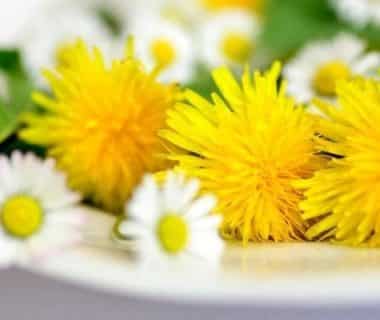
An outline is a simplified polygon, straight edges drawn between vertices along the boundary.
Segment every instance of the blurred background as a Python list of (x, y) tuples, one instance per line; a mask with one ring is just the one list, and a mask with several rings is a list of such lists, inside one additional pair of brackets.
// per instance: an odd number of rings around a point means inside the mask
[(134, 36), (136, 54), (149, 71), (160, 65), (159, 81), (169, 83), (174, 82), (208, 96), (215, 90), (210, 71), (219, 65), (228, 65), (238, 76), (247, 65), (254, 69), (264, 69), (276, 60), (280, 60), (284, 65), (282, 77), (288, 82), (288, 92), (298, 103), (315, 111), (311, 102), (315, 97), (331, 100), (335, 98), (335, 85), (338, 80), (360, 75), (377, 77), (380, 66), (380, 0), (79, 0), (1, 0), (0, 21), (0, 153), (10, 153), (13, 149), (32, 150), (43, 155), (44, 150), (26, 145), (17, 138), (20, 114), (36, 107), (31, 100), (31, 92), (37, 88), (47, 91), (48, 87), (42, 75), (41, 70), (68, 65), (67, 53), (78, 39), (82, 39), (91, 46), (100, 48), (108, 64), (115, 59), (122, 59), (128, 36)]

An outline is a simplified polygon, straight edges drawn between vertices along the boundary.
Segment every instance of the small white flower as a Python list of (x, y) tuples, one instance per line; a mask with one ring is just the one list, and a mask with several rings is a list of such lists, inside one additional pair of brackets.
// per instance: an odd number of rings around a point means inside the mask
[(41, 68), (51, 68), (62, 63), (62, 57), (64, 57), (64, 51), (67, 46), (72, 45), (79, 37), (87, 43), (101, 48), (103, 53), (111, 60), (115, 45), (111, 36), (107, 29), (98, 18), (91, 10), (79, 7), (58, 5), (45, 7), (35, 14), (23, 30), (20, 30), (18, 40), (27, 68), (35, 79), (39, 85), (45, 86), (46, 83), (41, 74)]
[(335, 91), (337, 82), (341, 80), (349, 79), (357, 75), (375, 75), (376, 70), (380, 65), (380, 54), (374, 53), (365, 53), (365, 44), (359, 39), (347, 34), (341, 34), (330, 40), (319, 41), (312, 43), (299, 52), (284, 68), (284, 76), (288, 83), (288, 92), (298, 100), (298, 102), (308, 104), (312, 99), (316, 97), (329, 100), (334, 99), (336, 95)]
[(245, 11), (235, 10), (224, 11), (211, 17), (207, 21), (199, 30), (201, 39), (200, 44), (201, 56), (204, 63), (210, 67), (215, 67), (226, 64), (233, 66), (241, 66), (248, 62), (252, 58), (256, 45), (255, 41), (259, 32), (259, 23), (256, 17), (252, 14)]
[(161, 67), (161, 71), (159, 76), (159, 80), (166, 82), (176, 81), (183, 82), (189, 81), (193, 75), (195, 55), (191, 34), (179, 25), (171, 21), (162, 18), (156, 15), (147, 14), (139, 16), (137, 20), (131, 25), (131, 32), (135, 39), (136, 53), (142, 60), (146, 64), (148, 68), (153, 69), (157, 67)]
[(224, 247), (217, 231), (220, 221), (220, 215), (210, 215), (216, 203), (215, 197), (207, 195), (197, 197), (199, 186), (198, 180), (193, 179), (186, 181), (183, 175), (169, 173), (163, 186), (158, 185), (152, 176), (147, 175), (135, 192), (125, 211), (126, 219), (119, 226), (119, 233), (127, 238), (135, 238), (137, 246), (138, 253), (143, 260), (166, 261), (171, 258), (175, 258), (180, 261), (192, 257), (197, 257), (216, 262), (219, 258)]
[(372, 23), (376, 25), (380, 25), (380, 0), (329, 0), (332, 7), (336, 11), (338, 16), (343, 20), (353, 24), (359, 27), (364, 27), (367, 25)]
[(31, 154), (23, 155), (15, 151), (10, 158), (0, 155), (0, 266), (5, 266), (11, 264), (23, 264), (62, 248), (74, 244), (80, 240), (79, 226), (83, 223), (83, 217), (77, 205), (81, 197), (67, 189), (64, 176), (55, 170), (53, 160), (40, 160)]

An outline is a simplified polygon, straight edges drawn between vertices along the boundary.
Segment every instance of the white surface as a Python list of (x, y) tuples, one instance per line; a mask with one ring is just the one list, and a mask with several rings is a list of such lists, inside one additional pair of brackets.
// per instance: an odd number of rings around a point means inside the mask
[(180, 266), (174, 265), (169, 268), (137, 268), (133, 260), (126, 252), (112, 247), (106, 248), (109, 244), (105, 241), (107, 237), (106, 231), (112, 223), (111, 217), (100, 215), (92, 215), (92, 222), (88, 225), (89, 230), (102, 230), (103, 234), (97, 234), (95, 243), (104, 247), (84, 246), (68, 251), (47, 261), (35, 270), (61, 279), (65, 279), (84, 286), (88, 286), (112, 293), (162, 301), (182, 302), (199, 304), (244, 305), (310, 306), (360, 306), (380, 303), (380, 250), (354, 249), (315, 243), (273, 244), (252, 245), (246, 248), (229, 245), (225, 251), (220, 270), (211, 269), (204, 265), (197, 264)]

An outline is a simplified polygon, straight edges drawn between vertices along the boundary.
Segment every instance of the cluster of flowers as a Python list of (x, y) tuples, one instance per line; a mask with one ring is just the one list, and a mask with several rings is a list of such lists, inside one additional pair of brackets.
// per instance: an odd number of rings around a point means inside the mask
[[(40, 74), (40, 68), (66, 63), (66, 51), (78, 36), (90, 44), (100, 46), (108, 61), (121, 56), (123, 48), (119, 45), (131, 33), (136, 37), (136, 52), (150, 70), (159, 66), (162, 70), (159, 77), (159, 81), (187, 83), (192, 80), (199, 64), (210, 68), (226, 63), (237, 68), (248, 62), (255, 52), (255, 42), (260, 30), (260, 10), (264, 0), (192, 0), (184, 2), (180, 0), (158, 0), (126, 1), (112, 0), (104, 2), (94, 0), (72, 3), (64, 1), (60, 7), (55, 1), (51, 7), (45, 7), (34, 16), (26, 31), (22, 32), (16, 45), (22, 48), (28, 68), (38, 81), (43, 84)], [(113, 17), (116, 31), (112, 33), (106, 25), (100, 21), (96, 11), (91, 7), (105, 9)]]
[[(16, 152), (9, 157), (0, 155), (0, 263), (27, 262), (54, 249), (80, 242), (83, 237), (81, 226), (86, 223), (81, 208), (82, 199), (106, 211), (120, 216), (112, 233), (113, 240), (120, 244), (133, 242), (141, 258), (198, 256), (216, 262), (223, 249), (222, 238), (240, 241), (328, 241), (357, 246), (380, 246), (380, 205), (377, 199), (380, 189), (380, 131), (377, 125), (380, 120), (380, 83), (375, 72), (380, 66), (380, 54), (366, 52), (365, 43), (351, 35), (341, 34), (333, 38), (308, 45), (282, 68), (278, 61), (266, 72), (253, 71), (246, 65), (253, 48), (252, 25), (247, 27), (241, 13), (249, 15), (249, 24), (254, 23), (252, 5), (260, 2), (241, 0), (241, 7), (249, 6), (249, 10), (240, 10), (236, 20), (215, 14), (217, 23), (202, 28), (207, 50), (222, 48), (223, 57), (210, 52), (204, 54), (217, 66), (211, 73), (218, 90), (208, 98), (178, 85), (177, 80), (185, 81), (183, 68), (194, 71), (192, 42), (178, 25), (168, 25), (174, 16), (186, 27), (185, 17), (167, 7), (165, 22), (150, 18), (135, 30), (134, 40), (130, 37), (123, 56), (110, 60), (108, 49), (90, 48), (82, 39), (61, 46), (55, 63), (42, 73), (52, 94), (42, 91), (32, 94), (39, 110), (23, 113), (19, 137), (28, 143), (46, 148), (47, 160)], [(204, 4), (213, 9), (229, 1), (208, 0)], [(242, 73), (241, 80), (237, 80), (235, 73)], [(224, 24), (234, 28), (221, 30)]]

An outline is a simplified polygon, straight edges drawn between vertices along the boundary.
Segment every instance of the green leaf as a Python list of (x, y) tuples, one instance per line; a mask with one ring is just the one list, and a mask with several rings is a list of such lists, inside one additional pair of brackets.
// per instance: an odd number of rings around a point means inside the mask
[(30, 98), (33, 87), (33, 84), (24, 71), (22, 65), (18, 52), (14, 50), (0, 50), (0, 68), (5, 74), (7, 80), (8, 94), (7, 98), (0, 98), (0, 144), (15, 132), (19, 124), (19, 116), (24, 112), (31, 109), (33, 105)]
[(114, 36), (118, 36), (122, 35), (123, 29), (123, 23), (119, 17), (114, 14), (109, 8), (105, 7), (100, 7), (97, 11), (97, 15), (108, 29)]
[(11, 135), (1, 144), (0, 153), (10, 155), (13, 151), (17, 150), (23, 152), (32, 152), (37, 155), (43, 158), (46, 156), (46, 149), (42, 147), (34, 145), (29, 144), (21, 140), (15, 135)]
[(3, 49), (5, 50), (0, 50), (0, 70), (2, 70), (8, 73), (23, 73), (23, 68), (22, 66), (20, 54), (18, 50), (12, 49)]
[(192, 82), (186, 84), (186, 88), (193, 90), (206, 98), (208, 98), (212, 92), (217, 92), (217, 88), (212, 78), (209, 70), (203, 65), (199, 65), (196, 67), (196, 71)]
[(344, 25), (337, 19), (334, 13), (328, 5), (326, 0), (270, 0), (266, 9), (266, 16), (263, 27), (263, 31), (258, 42), (258, 53), (260, 57), (264, 56), (268, 62), (277, 58), (286, 58), (297, 50), (310, 40), (332, 36), (343, 29)]

